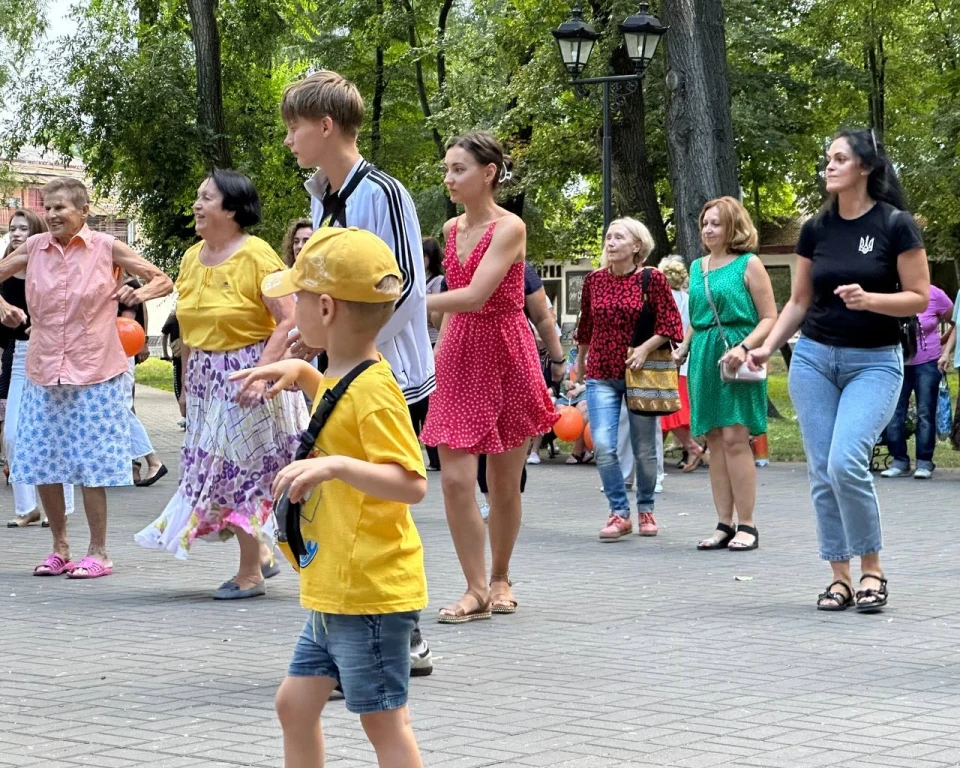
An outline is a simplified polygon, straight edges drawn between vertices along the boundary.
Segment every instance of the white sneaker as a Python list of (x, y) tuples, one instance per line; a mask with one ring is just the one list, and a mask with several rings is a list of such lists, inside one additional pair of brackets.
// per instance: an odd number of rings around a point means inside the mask
[(893, 478), (909, 476), (910, 473), (909, 470), (904, 470), (896, 467), (892, 467), (881, 472), (881, 477), (888, 478)]
[(427, 676), (431, 674), (433, 670), (432, 659), (432, 653), (426, 641), (421, 638), (419, 644), (411, 647), (410, 653), (411, 657), (411, 669), (410, 673), (411, 677)]
[(932, 470), (924, 468), (916, 470), (913, 475), (914, 479), (926, 480), (932, 478)]
[(487, 521), (489, 514), (489, 505), (485, 502), (480, 505), (480, 513), (483, 520)]
[(655, 494), (659, 494), (663, 492), (663, 486), (662, 482), (658, 480), (656, 483), (655, 488)]
[(537, 465), (541, 464), (541, 458), (539, 454), (533, 451), (528, 457), (526, 461), (527, 465)]

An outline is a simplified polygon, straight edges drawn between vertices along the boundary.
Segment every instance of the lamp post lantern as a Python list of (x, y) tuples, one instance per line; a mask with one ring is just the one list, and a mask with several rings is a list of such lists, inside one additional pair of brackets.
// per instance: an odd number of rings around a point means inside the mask
[(562, 24), (552, 33), (557, 41), (562, 61), (571, 76), (571, 83), (580, 94), (590, 85), (601, 85), (603, 98), (603, 128), (602, 147), (603, 169), (603, 230), (605, 234), (612, 219), (612, 167), (611, 92), (615, 90), (614, 97), (621, 98), (635, 91), (643, 80), (646, 70), (668, 28), (649, 12), (649, 3), (641, 2), (637, 13), (626, 18), (620, 27), (627, 53), (635, 68), (635, 74), (583, 78), (579, 75), (585, 68), (596, 42), (601, 36), (584, 18), (579, 3), (572, 10), (570, 19)]

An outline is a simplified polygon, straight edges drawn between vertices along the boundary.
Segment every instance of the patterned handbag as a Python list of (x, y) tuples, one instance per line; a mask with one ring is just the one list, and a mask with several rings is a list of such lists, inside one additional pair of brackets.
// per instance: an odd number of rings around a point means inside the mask
[[(679, 373), (673, 357), (670, 341), (649, 354), (640, 369), (627, 368), (625, 374), (627, 408), (633, 413), (650, 416), (664, 416), (678, 412), (682, 408), (679, 393)], [(649, 272), (651, 268), (641, 270), (642, 305), (628, 354), (653, 336), (655, 332), (656, 314), (649, 296)]]

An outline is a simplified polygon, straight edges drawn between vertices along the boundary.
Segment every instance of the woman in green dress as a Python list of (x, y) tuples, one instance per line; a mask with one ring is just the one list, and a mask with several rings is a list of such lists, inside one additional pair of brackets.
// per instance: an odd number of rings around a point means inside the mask
[[(689, 293), (690, 330), (676, 354), (679, 363), (690, 356), (688, 379), (691, 408), (691, 433), (705, 436), (710, 453), (710, 479), (719, 522), (712, 536), (697, 543), (700, 550), (726, 549), (745, 552), (759, 547), (759, 535), (755, 524), (756, 470), (749, 437), (766, 433), (767, 393), (766, 382), (722, 382), (718, 365), (722, 364), (732, 372), (742, 367), (749, 350), (763, 344), (777, 316), (771, 281), (759, 257), (753, 254), (758, 245), (758, 234), (745, 208), (734, 198), (724, 197), (707, 202), (700, 214), (701, 239), (709, 254), (691, 265)], [(719, 330), (711, 299), (723, 328)]]

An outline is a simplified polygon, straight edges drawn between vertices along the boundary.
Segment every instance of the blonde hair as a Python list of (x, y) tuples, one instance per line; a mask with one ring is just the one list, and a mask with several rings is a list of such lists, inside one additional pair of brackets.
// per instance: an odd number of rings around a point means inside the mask
[(757, 231), (748, 212), (740, 202), (731, 196), (724, 196), (709, 201), (703, 206), (698, 220), (701, 233), (701, 242), (706, 250), (707, 246), (703, 239), (703, 233), (704, 221), (707, 211), (715, 207), (718, 209), (720, 222), (727, 240), (725, 247), (730, 253), (737, 254), (753, 253), (757, 250), (759, 239)]
[(75, 207), (79, 209), (89, 204), (90, 200), (88, 191), (83, 182), (77, 179), (68, 177), (60, 177), (51, 180), (42, 188), (42, 195), (44, 198), (57, 193), (63, 193), (69, 198)]
[(321, 70), (295, 83), (288, 85), (283, 92), (281, 107), (282, 118), (286, 124), (302, 119), (318, 121), (329, 116), (347, 135), (357, 136), (363, 121), (364, 111), (363, 99), (356, 85), (335, 72), (327, 70)]
[(659, 263), (658, 268), (664, 275), (671, 288), (675, 290), (682, 290), (689, 277), (685, 262), (682, 256), (676, 255), (671, 255), (666, 257)]
[[(392, 299), (386, 302), (373, 303), (342, 300), (335, 300), (347, 308), (352, 330), (358, 333), (367, 333), (375, 337), (391, 318), (394, 312), (396, 301)], [(387, 275), (376, 285), (376, 290), (391, 294), (395, 294), (400, 288), (401, 282), (395, 275)]]
[[(640, 264), (644, 263), (655, 247), (655, 242), (651, 234), (645, 225), (637, 219), (630, 217), (622, 217), (611, 222), (609, 226), (619, 225), (625, 228), (635, 244), (639, 244), (640, 248), (634, 257), (634, 264)], [(605, 268), (608, 264), (606, 248), (606, 243), (604, 243), (601, 259), (601, 268)]]

